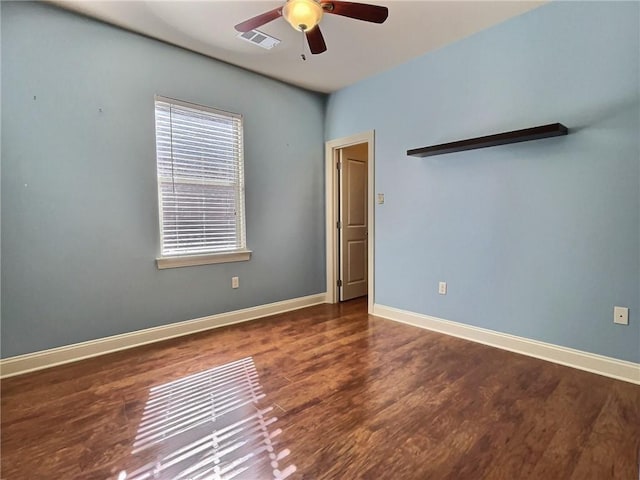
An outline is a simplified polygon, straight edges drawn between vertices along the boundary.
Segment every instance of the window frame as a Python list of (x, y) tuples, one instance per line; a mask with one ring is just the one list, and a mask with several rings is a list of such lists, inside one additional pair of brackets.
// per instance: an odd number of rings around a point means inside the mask
[[(202, 265), (246, 261), (250, 260), (252, 251), (246, 247), (246, 222), (243, 141), (244, 129), (244, 120), (241, 114), (226, 111), (207, 106), (159, 95), (154, 95), (154, 118), (155, 156), (155, 172), (158, 191), (158, 219), (160, 246), (159, 244), (160, 253), (156, 258), (157, 269), (162, 269)], [(156, 113), (158, 102), (169, 104), (170, 108), (174, 105), (199, 112), (210, 113), (236, 119), (240, 121), (239, 134), (240, 152), (236, 160), (238, 171), (238, 183), (236, 189), (236, 234), (239, 238), (240, 247), (232, 250), (204, 252), (200, 253), (179, 253), (172, 255), (163, 255), (164, 245), (163, 200), (162, 185), (166, 183), (161, 180), (158, 159), (158, 126)]]

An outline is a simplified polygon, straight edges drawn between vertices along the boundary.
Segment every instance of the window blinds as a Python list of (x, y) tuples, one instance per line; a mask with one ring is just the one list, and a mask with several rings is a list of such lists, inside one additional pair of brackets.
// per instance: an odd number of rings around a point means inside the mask
[(162, 97), (156, 97), (155, 107), (157, 168), (160, 210), (162, 256), (189, 255), (235, 251), (246, 248), (244, 225), (244, 199), (242, 119), (241, 115), (225, 112)]

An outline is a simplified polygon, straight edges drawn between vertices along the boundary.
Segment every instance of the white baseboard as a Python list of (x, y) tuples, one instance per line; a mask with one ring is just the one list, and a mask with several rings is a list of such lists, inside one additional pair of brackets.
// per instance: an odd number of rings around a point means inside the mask
[(278, 314), (326, 302), (326, 293), (317, 294), (205, 317), (103, 338), (8, 358), (0, 360), (0, 378), (4, 378), (55, 366), (134, 347), (215, 328), (248, 321), (271, 315)]
[(372, 314), (388, 319), (495, 347), (590, 372), (633, 383), (640, 384), (640, 364), (555, 345), (486, 329), (381, 305), (375, 304)]

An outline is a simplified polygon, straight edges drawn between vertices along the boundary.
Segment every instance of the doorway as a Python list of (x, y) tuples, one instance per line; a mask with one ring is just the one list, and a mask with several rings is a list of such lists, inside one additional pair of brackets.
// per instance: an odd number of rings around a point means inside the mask
[(374, 247), (374, 216), (373, 211), (374, 201), (374, 132), (370, 131), (360, 134), (326, 142), (326, 172), (327, 290), (327, 303), (333, 303), (368, 295), (368, 312), (372, 313), (374, 301)]

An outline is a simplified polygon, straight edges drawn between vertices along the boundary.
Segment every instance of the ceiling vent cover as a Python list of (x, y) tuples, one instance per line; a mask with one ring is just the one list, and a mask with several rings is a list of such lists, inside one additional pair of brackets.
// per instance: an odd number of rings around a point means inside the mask
[(253, 30), (238, 34), (237, 37), (266, 49), (271, 49), (279, 44), (280, 40), (277, 39), (257, 30)]

